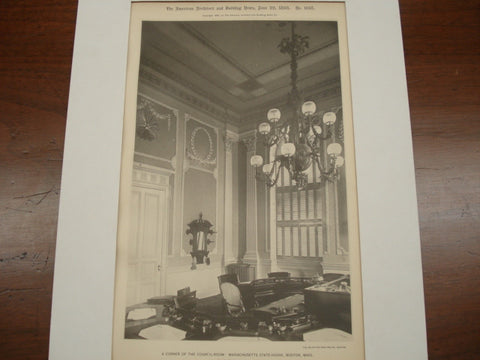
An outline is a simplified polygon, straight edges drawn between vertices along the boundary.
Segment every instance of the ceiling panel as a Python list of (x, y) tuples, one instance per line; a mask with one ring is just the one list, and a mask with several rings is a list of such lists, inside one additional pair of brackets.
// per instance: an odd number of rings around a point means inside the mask
[[(251, 75), (256, 76), (290, 62), (289, 55), (280, 53), (278, 46), (282, 38), (290, 36), (291, 30), (290, 25), (284, 22), (242, 21), (230, 21), (228, 22), (198, 22), (187, 24), (188, 27), (195, 30), (197, 34), (207, 41), (216, 49)], [(305, 55), (315, 51), (327, 45), (337, 41), (336, 22), (296, 22), (296, 33), (309, 36), (310, 46)]]
[[(278, 46), (282, 38), (291, 37), (291, 23), (271, 21), (255, 21), (201, 22), (145, 22), (143, 26), (141, 63), (145, 66), (151, 67), (160, 74), (197, 93), (240, 115), (261, 109), (267, 104), (277, 101), (283, 102), (290, 89), (290, 55), (280, 53)], [(309, 37), (309, 47), (298, 60), (298, 89), (313, 89), (337, 81), (339, 86), (339, 66), (337, 28), (335, 22), (295, 22), (295, 33)]]

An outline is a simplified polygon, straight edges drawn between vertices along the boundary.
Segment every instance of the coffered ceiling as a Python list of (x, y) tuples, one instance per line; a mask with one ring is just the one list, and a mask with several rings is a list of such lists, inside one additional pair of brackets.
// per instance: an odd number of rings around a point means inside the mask
[[(280, 53), (278, 46), (282, 38), (291, 36), (291, 23), (252, 21), (202, 22), (143, 22), (142, 34), (141, 63), (158, 74), (191, 91), (219, 107), (227, 110), (239, 121), (259, 111), (264, 113), (269, 107), (283, 104), (290, 89), (290, 55)], [(340, 81), (337, 28), (335, 22), (297, 22), (295, 33), (309, 37), (309, 47), (298, 61), (298, 87), (306, 97), (328, 87), (339, 87)]]

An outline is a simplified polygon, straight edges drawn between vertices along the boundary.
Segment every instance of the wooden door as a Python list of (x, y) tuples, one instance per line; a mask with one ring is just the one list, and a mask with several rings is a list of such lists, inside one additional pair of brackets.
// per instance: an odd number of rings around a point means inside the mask
[(130, 205), (130, 228), (128, 252), (129, 261), (127, 299), (127, 305), (129, 305), (145, 302), (148, 298), (162, 294), (162, 280), (164, 276), (163, 272), (164, 266), (162, 259), (165, 252), (167, 216), (167, 203), (168, 197), (166, 188), (150, 188), (133, 185)]

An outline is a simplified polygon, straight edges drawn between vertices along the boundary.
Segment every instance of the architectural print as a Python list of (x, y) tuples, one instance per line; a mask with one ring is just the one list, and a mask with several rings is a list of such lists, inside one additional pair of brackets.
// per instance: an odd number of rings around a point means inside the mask
[(245, 341), (318, 342), (353, 343), (362, 316), (352, 313), (352, 294), (360, 298), (358, 243), (355, 223), (355, 191), (346, 190), (354, 185), (354, 167), (351, 117), (345, 106), (343, 60), (340, 55), (341, 41), (338, 21), (159, 21), (143, 20), (141, 24), (141, 51), (139, 57), (132, 181), (127, 202), (129, 209), (128, 235), (123, 240), (128, 249), (125, 285), (126, 299), (116, 311), (123, 313), (123, 339), (160, 340)]

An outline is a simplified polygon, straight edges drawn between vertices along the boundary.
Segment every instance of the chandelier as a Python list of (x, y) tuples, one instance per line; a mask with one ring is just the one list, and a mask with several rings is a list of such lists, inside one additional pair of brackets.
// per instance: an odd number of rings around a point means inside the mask
[(309, 36), (302, 36), (295, 33), (295, 23), (291, 22), (291, 38), (283, 38), (278, 46), (282, 54), (289, 53), (291, 60), (291, 90), (288, 96), (285, 120), (281, 116), (281, 111), (277, 108), (270, 109), (267, 113), (267, 121), (260, 123), (258, 127), (258, 131), (263, 139), (267, 158), (273, 157), (272, 161), (264, 164), (263, 156), (256, 154), (251, 157), (250, 163), (256, 170), (256, 177), (265, 182), (268, 187), (276, 186), (282, 168), (286, 169), (299, 189), (306, 188), (308, 181), (307, 171), (315, 163), (320, 172), (320, 180), (325, 179), (332, 182), (338, 179), (338, 168), (344, 166), (344, 159), (341, 155), (343, 146), (335, 141), (334, 125), (336, 121), (336, 112), (330, 111), (322, 114), (317, 111), (315, 102), (309, 101), (302, 102), (301, 95), (297, 87), (297, 58), (304, 53), (305, 49), (309, 47)]

